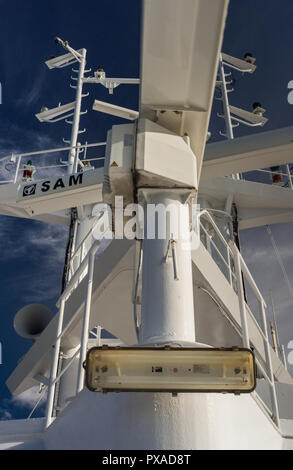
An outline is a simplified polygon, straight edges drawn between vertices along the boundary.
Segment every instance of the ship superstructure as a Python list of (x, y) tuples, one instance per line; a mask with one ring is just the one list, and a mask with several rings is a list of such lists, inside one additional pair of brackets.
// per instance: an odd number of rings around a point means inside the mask
[[(212, 7), (204, 0), (174, 0), (144, 0), (141, 55), (141, 77), (131, 79), (109, 78), (101, 67), (90, 77), (86, 71), (86, 49), (75, 50), (64, 39), (56, 38), (66, 53), (47, 62), (49, 69), (75, 65), (76, 101), (52, 109), (44, 108), (36, 117), (41, 121), (73, 120), (71, 138), (62, 149), (68, 152), (68, 159), (62, 163), (64, 170), (55, 178), (38, 179), (36, 169), (22, 162), (34, 153), (13, 156), (14, 179), (0, 187), (1, 214), (69, 225), (69, 235), (63, 279), (63, 289), (54, 315), (42, 303), (24, 306), (15, 316), (15, 328), (20, 335), (34, 340), (33, 344), (6, 382), (12, 394), (19, 394), (40, 383), (47, 395), (46, 416), (41, 418), (0, 423), (0, 448), (77, 449), (293, 449), (293, 382), (281, 350), (271, 345), (267, 321), (267, 305), (242, 255), (238, 237), (241, 229), (293, 221), (293, 184), (289, 165), (292, 159), (292, 127), (234, 139), (232, 122), (263, 126), (267, 120), (259, 103), (251, 113), (232, 106), (227, 101), (226, 65), (251, 73), (255, 68), (252, 58), (237, 59), (220, 52), (229, 0), (217, 0)], [(95, 100), (93, 110), (124, 118), (126, 123), (111, 127), (104, 142), (79, 144), (83, 86), (100, 84), (111, 92), (124, 83), (140, 86), (140, 112)], [(105, 364), (97, 371), (96, 393), (85, 386), (88, 351), (96, 347), (98, 362), (100, 351), (115, 350), (115, 380), (120, 386), (130, 380), (119, 361), (119, 352), (138, 350), (148, 358), (151, 352), (157, 355), (149, 371), (150, 391), (143, 388), (132, 369), (130, 374), (137, 391), (111, 392), (109, 369)], [(248, 366), (239, 369), (219, 358), (221, 369), (209, 365), (205, 351), (253, 351), (256, 390), (245, 393), (234, 385), (234, 393), (217, 393), (214, 387), (238, 382), (247, 383)], [(214, 91), (220, 87), (228, 140), (206, 145)], [(245, 172), (285, 165), (288, 187), (245, 181)], [(179, 216), (179, 233), (175, 233), (169, 218), (160, 237), (159, 217), (153, 217), (153, 236), (149, 238), (149, 206), (159, 206), (165, 210), (172, 206)], [(90, 147), (105, 147), (104, 167), (97, 168), (85, 152)], [(201, 368), (194, 360), (188, 369), (181, 353), (185, 351), (203, 351)], [(173, 366), (161, 366), (162, 354), (173, 353)], [(193, 383), (197, 393), (180, 390), (178, 376), (183, 383)], [(246, 294), (248, 287), (252, 292), (257, 311), (249, 307)], [(102, 337), (103, 328), (112, 334), (112, 339)], [(143, 210), (133, 221), (133, 210)]]

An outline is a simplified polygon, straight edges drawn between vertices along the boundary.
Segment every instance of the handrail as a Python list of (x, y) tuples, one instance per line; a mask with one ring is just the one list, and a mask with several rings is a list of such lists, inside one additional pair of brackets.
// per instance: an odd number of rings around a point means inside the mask
[[(291, 172), (293, 168), (290, 168), (289, 164), (283, 164), (279, 167), (285, 166), (286, 170), (285, 174), (282, 170), (277, 171), (273, 171), (269, 169), (258, 169), (246, 171), (241, 175), (243, 175), (254, 172), (266, 173), (272, 175), (279, 175), (288, 179), (287, 183), (290, 189), (293, 189), (293, 176)], [(244, 177), (243, 177), (241, 178), (245, 181), (250, 181)], [(265, 182), (264, 182), (264, 184), (269, 184)], [(271, 183), (272, 185), (275, 183)]]
[(81, 273), (86, 266), (89, 260), (90, 255), (94, 252), (96, 252), (99, 247), (101, 243), (100, 240), (96, 240), (85, 256), (85, 257), (78, 268), (69, 281), (65, 289), (59, 298), (56, 304), (58, 308), (59, 307), (61, 303), (67, 296), (71, 291), (74, 286), (75, 282), (78, 281), (78, 278)]
[[(53, 419), (54, 407), (54, 398), (57, 384), (65, 372), (72, 364), (78, 353), (80, 354), (78, 371), (77, 386), (75, 393), (77, 394), (82, 390), (84, 381), (84, 371), (82, 367), (86, 352), (89, 335), (89, 326), (93, 283), (94, 263), (95, 255), (101, 244), (100, 240), (95, 240), (77, 269), (69, 281), (64, 291), (60, 297), (57, 303), (60, 308), (59, 311), (52, 365), (48, 390), (48, 397), (46, 415), (46, 428), (50, 425)], [(250, 341), (247, 317), (251, 317), (257, 326), (262, 338), (264, 342), (265, 356), (264, 360), (265, 368), (257, 357), (256, 362), (264, 378), (268, 384), (271, 393), (272, 411), (271, 417), (274, 423), (279, 427), (279, 415), (277, 398), (271, 356), (271, 350), (269, 342), (265, 313), (266, 304), (240, 252), (234, 242), (227, 242), (210, 214), (207, 210), (203, 210), (198, 216), (207, 218), (227, 251), (228, 257), (232, 256), (233, 261), (235, 268), (233, 275), (237, 282), (237, 292), (241, 317), (241, 329), (244, 347), (250, 347)], [(62, 338), (72, 323), (80, 313), (80, 305), (66, 326), (64, 326), (64, 318), (65, 304), (70, 295), (71, 291), (81, 275), (87, 267), (88, 268), (86, 294), (83, 308), (81, 340), (79, 348), (62, 371), (58, 372), (58, 364), (60, 355)], [(261, 307), (261, 311), (262, 329), (250, 310), (244, 298), (243, 285), (243, 280), (242, 275), (248, 281)], [(73, 259), (86, 241), (92, 232), (92, 228), (82, 241), (75, 251), (71, 259)], [(225, 265), (230, 271), (230, 278), (232, 281), (232, 273), (231, 264), (226, 262), (219, 250), (218, 251)], [(201, 229), (206, 230), (200, 222)], [(230, 282), (231, 287), (234, 289), (233, 282)]]
[[(258, 366), (269, 386), (271, 397), (272, 409), (271, 418), (278, 428), (280, 427), (279, 413), (272, 362), (271, 355), (272, 354), (268, 337), (267, 323), (265, 313), (266, 305), (265, 301), (252, 276), (242, 256), (235, 243), (232, 241), (227, 242), (214, 221), (212, 217), (207, 210), (203, 210), (198, 217), (204, 216), (208, 218), (217, 235), (227, 249), (228, 261), (230, 264), (230, 254), (234, 260), (235, 273), (232, 273), (236, 278), (237, 284), (237, 292), (239, 303), (242, 339), (244, 347), (250, 348), (250, 342), (249, 327), (247, 319), (248, 315), (252, 319), (258, 330), (264, 342), (265, 359), (264, 359), (268, 372), (263, 367), (258, 359), (255, 360)], [(251, 311), (244, 296), (243, 281), (243, 277), (247, 280), (260, 306), (260, 311), (262, 328)], [(230, 285), (234, 289), (232, 278), (232, 274), (231, 266), (227, 263), (215, 244), (210, 237), (210, 241), (216, 249), (221, 258), (224, 262), (225, 266), (229, 268)], [(200, 228), (208, 235), (207, 231), (200, 221)]]

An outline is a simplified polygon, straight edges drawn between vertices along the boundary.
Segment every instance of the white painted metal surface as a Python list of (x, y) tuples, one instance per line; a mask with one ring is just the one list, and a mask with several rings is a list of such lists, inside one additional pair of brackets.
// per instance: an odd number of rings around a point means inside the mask
[(197, 159), (193, 152), (183, 138), (148, 120), (142, 119), (138, 123), (137, 144), (135, 168), (137, 173), (137, 187), (157, 187), (168, 188), (173, 187), (197, 189)]
[(203, 180), (216, 178), (222, 176), (227, 176), (235, 172), (241, 173), (262, 168), (289, 163), (291, 163), (292, 159), (293, 143), (293, 127), (288, 127), (272, 131), (258, 133), (235, 139), (233, 142), (223, 141), (207, 145), (205, 154), (203, 171), (201, 176)]
[[(0, 446), (14, 447), (18, 441), (23, 448), (74, 449), (270, 449), (293, 448), (290, 422), (286, 424), (286, 436), (282, 431), (275, 381), (292, 384), (293, 380), (268, 343), (264, 301), (237, 248), (228, 244), (222, 232), (227, 220), (217, 226), (208, 211), (203, 211), (201, 229), (206, 248), (202, 244), (192, 253), (184, 247), (186, 240), (175, 236), (168, 222), (165, 236), (143, 240), (142, 276), (135, 279), (136, 243), (128, 240), (114, 240), (106, 249), (86, 237), (90, 227), (90, 203), (103, 201), (101, 174), (92, 171), (82, 177), (89, 182), (80, 192), (64, 190), (63, 181), (56, 181), (46, 200), (38, 192), (43, 186), (21, 187), (20, 203), (31, 214), (46, 214), (52, 211), (52, 199), (61, 208), (78, 206), (79, 225), (75, 231), (74, 249), (81, 252), (80, 262), (76, 262), (74, 252), (69, 264), (72, 269), (71, 277), (58, 303), (59, 311), (19, 364), (8, 380), (10, 391), (19, 393), (37, 382), (49, 383), (46, 423), (40, 421), (36, 425), (20, 423), (19, 432), (13, 434), (14, 425), (0, 426)], [(200, 174), (228, 0), (219, 0), (212, 6), (205, 0), (185, 0), (184, 4), (175, 0), (145, 0), (143, 4), (143, 28), (141, 110), (143, 117), (159, 120), (138, 129), (136, 168), (132, 167), (127, 159), (127, 172), (136, 170), (135, 188), (139, 201), (145, 203), (161, 203), (164, 208), (171, 203), (180, 209), (197, 187)], [(259, 394), (238, 397), (206, 394), (172, 396), (168, 394), (115, 394), (97, 396), (83, 389), (83, 375), (82, 364), (89, 344), (88, 335), (93, 327), (100, 325), (128, 344), (136, 344), (137, 338), (132, 306), (134, 301), (141, 304), (141, 323), (138, 338), (140, 344), (160, 343), (193, 344), (200, 337), (213, 346), (213, 342), (253, 345), (260, 373), (270, 385), (272, 403), (271, 408)], [(238, 166), (248, 168), (256, 154), (257, 163), (263, 162), (265, 153), (271, 154), (266, 164), (288, 157), (292, 144), (288, 140), (288, 131), (274, 136), (243, 140), (233, 144), (231, 150), (217, 143), (207, 160), (205, 177), (210, 179), (209, 169), (219, 175), (231, 168), (227, 174), (239, 171)], [(61, 67), (77, 60), (80, 65), (73, 125), (69, 161), (68, 186), (77, 169), (79, 152), (76, 148), (86, 50), (76, 51), (66, 46), (70, 53), (46, 65)], [(245, 301), (242, 289), (242, 276), (246, 277), (261, 307), (262, 325), (258, 324)], [(225, 194), (224, 203), (225, 210), (231, 206), (237, 192), (218, 187), (214, 196)], [(13, 208), (16, 203), (15, 185), (2, 192)], [(187, 211), (181, 211), (180, 227), (188, 233), (190, 219)], [(291, 204), (291, 200), (276, 192), (272, 199), (282, 199), (281, 204)], [(207, 204), (214, 195), (207, 190), (202, 195)], [(81, 198), (82, 190), (94, 193)], [(120, 162), (125, 163), (120, 145)], [(280, 148), (284, 155), (275, 157)], [(248, 198), (247, 184), (244, 193)], [(59, 196), (53, 195), (57, 188)]]
[(222, 43), (228, 5), (228, 1), (220, 0), (211, 4), (205, 0), (185, 0), (184, 4), (175, 0), (145, 0), (143, 4), (143, 31), (141, 59), (141, 94), (140, 98), (142, 115), (151, 118), (155, 117), (154, 110), (163, 110), (182, 111), (181, 135), (188, 134), (190, 138), (191, 147), (197, 159), (198, 173), (200, 173), (207, 132), (218, 65), (218, 59)]
[[(143, 239), (142, 289), (142, 301), (141, 326), (139, 337), (140, 344), (163, 342), (176, 342), (180, 341), (195, 342), (195, 336), (193, 294), (191, 256), (190, 250), (184, 248), (186, 241), (181, 234), (173, 240), (172, 225), (167, 223), (165, 238), (159, 239), (158, 218), (154, 226), (155, 239)], [(180, 214), (180, 226), (185, 234), (189, 232), (189, 212), (187, 207), (183, 208), (184, 200), (187, 196), (186, 191), (178, 190), (169, 191), (150, 189), (139, 190), (139, 198), (145, 204), (162, 204), (166, 209), (173, 204)], [(176, 271), (174, 261), (174, 253), (170, 254), (170, 243), (174, 244), (177, 262)], [(148, 230), (146, 216), (145, 225), (145, 231)]]

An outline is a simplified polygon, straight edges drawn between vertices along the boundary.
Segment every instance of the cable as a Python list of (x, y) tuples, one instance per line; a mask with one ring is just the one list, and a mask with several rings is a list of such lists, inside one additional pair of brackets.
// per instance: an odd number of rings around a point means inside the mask
[(27, 418), (28, 419), (30, 419), (36, 409), (40, 403), (42, 399), (47, 388), (47, 386), (44, 386), (40, 396), (30, 413)]

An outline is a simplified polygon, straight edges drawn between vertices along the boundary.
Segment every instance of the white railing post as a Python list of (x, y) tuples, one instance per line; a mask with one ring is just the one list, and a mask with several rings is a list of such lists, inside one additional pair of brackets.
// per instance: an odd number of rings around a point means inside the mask
[(14, 184), (18, 183), (17, 182), (19, 170), (22, 158), (21, 156), (19, 157), (18, 158), (17, 164), (16, 168), (14, 180)]
[(288, 180), (289, 186), (292, 190), (293, 188), (292, 177), (289, 165), (287, 163), (286, 168), (287, 174), (288, 176)]
[(54, 399), (56, 384), (55, 380), (57, 376), (58, 364), (60, 352), (61, 340), (62, 335), (63, 323), (65, 304), (65, 299), (66, 298), (62, 297), (59, 313), (58, 320), (56, 335), (56, 341), (54, 346), (54, 351), (49, 383), (48, 392), (47, 404), (46, 415), (46, 423), (45, 428), (49, 427), (52, 421), (52, 416), (54, 403)]
[(244, 294), (243, 283), (241, 263), (240, 254), (234, 242), (230, 242), (230, 246), (232, 250), (234, 255), (235, 271), (236, 276), (239, 307), (241, 320), (242, 332), (242, 337), (243, 347), (250, 349), (249, 335), (247, 317), (246, 304)]
[(228, 268), (229, 282), (232, 288), (233, 288), (232, 272), (231, 267), (230, 249), (229, 245), (227, 245), (227, 246), (227, 256)]
[(93, 279), (94, 268), (95, 256), (95, 249), (90, 254), (89, 259), (88, 272), (87, 285), (87, 289), (85, 305), (83, 320), (81, 340), (80, 355), (78, 373), (77, 386), (76, 390), (77, 394), (83, 389), (84, 383), (84, 371), (83, 364), (86, 357), (89, 331), (89, 325), (91, 306), (92, 295)]
[(268, 338), (268, 334), (266, 317), (264, 301), (260, 300), (261, 321), (262, 321), (263, 332), (265, 336), (265, 341), (264, 341), (266, 361), (269, 371), (270, 385), (270, 389), (273, 411), (273, 419), (279, 428), (279, 413), (277, 399), (273, 370), (271, 356), (270, 346)]

